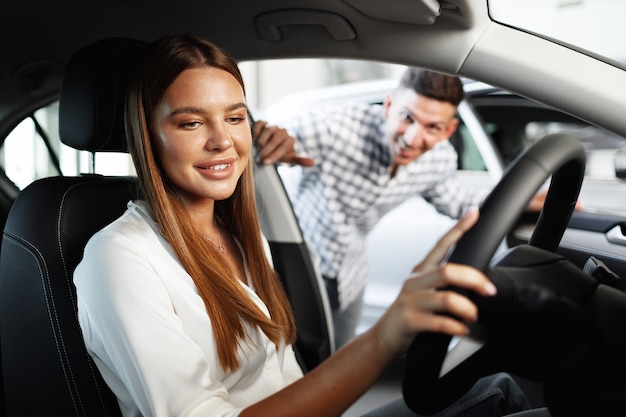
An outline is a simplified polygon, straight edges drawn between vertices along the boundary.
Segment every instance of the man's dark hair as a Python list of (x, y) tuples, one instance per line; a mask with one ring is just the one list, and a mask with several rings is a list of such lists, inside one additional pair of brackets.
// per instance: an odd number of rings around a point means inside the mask
[(436, 100), (448, 102), (456, 106), (463, 100), (464, 96), (463, 84), (458, 77), (443, 74), (414, 67), (409, 67), (403, 75), (399, 84), (399, 89), (406, 88), (411, 89), (419, 94)]

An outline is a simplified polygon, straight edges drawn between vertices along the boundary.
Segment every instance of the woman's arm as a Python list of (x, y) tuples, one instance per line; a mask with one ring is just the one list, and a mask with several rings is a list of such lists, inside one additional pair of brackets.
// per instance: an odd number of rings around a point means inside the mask
[(385, 367), (397, 356), (406, 352), (416, 333), (424, 331), (442, 332), (451, 335), (465, 335), (468, 331), (467, 323), (475, 322), (477, 315), (477, 308), (470, 300), (456, 292), (433, 290), (449, 286), (462, 287), (486, 296), (495, 294), (495, 288), (481, 272), (466, 266), (449, 264), (441, 266), (439, 264), (450, 247), (477, 219), (477, 213), (472, 213), (459, 221), (456, 226), (441, 239), (437, 245), (406, 281), (399, 296), (382, 317), (372, 328), (357, 337), (304, 377), (275, 394), (241, 411), (240, 417), (266, 416), (271, 415), (275, 417), (298, 415), (304, 417), (339, 416), (353, 403), (372, 386)]

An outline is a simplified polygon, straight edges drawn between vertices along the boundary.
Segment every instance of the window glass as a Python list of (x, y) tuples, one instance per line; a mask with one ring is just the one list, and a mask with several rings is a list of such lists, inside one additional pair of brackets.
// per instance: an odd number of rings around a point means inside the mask
[(34, 172), (30, 169), (25, 169), (28, 165), (32, 166), (37, 165), (31, 160), (36, 159), (34, 148), (36, 143), (32, 140), (35, 131), (33, 123), (31, 119), (25, 119), (11, 132), (5, 140), (2, 150), (2, 162), (7, 175), (19, 188), (23, 188), (34, 180)]
[[(57, 131), (55, 123), (58, 112), (58, 107), (55, 103), (38, 111), (31, 117), (25, 119), (6, 137), (1, 150), (3, 166), (8, 177), (21, 189), (37, 179), (53, 175), (60, 174), (44, 141), (37, 129), (38, 125), (44, 132)], [(54, 151), (58, 153), (58, 141), (50, 140)]]
[(568, 123), (544, 121), (528, 122), (525, 128), (524, 133), (529, 142), (533, 143), (548, 134), (557, 133), (567, 133), (579, 139), (583, 144), (587, 152), (586, 177), (592, 177), (595, 179), (616, 180), (616, 175), (614, 161), (615, 156), (619, 149), (626, 146), (626, 140), (622, 137), (600, 128), (582, 122), (578, 123)]
[(626, 139), (618, 135), (592, 125), (554, 109), (515, 95), (499, 94), (495, 96), (480, 96), (471, 98), (474, 108), (480, 115), (500, 154), (507, 165), (523, 150), (548, 134), (561, 133), (569, 134), (579, 139), (587, 151), (586, 178), (600, 180), (617, 180), (614, 165), (614, 159), (617, 151), (626, 146)]
[[(5, 139), (0, 150), (0, 161), (7, 175), (15, 184), (18, 188), (22, 189), (37, 179), (57, 175), (64, 175), (71, 176), (93, 172), (93, 162), (91, 153), (83, 151), (78, 151), (61, 143), (58, 128), (58, 100), (39, 109), (16, 126)], [(95, 172), (106, 175), (126, 175), (134, 173), (133, 167), (129, 155), (116, 153), (103, 153), (96, 156), (95, 165)]]
[(623, 21), (626, 14), (626, 2), (621, 0), (489, 0), (489, 14), (496, 21), (563, 42), (595, 53), (620, 62), (626, 62), (626, 51), (623, 47), (623, 40), (626, 36), (626, 26)]
[(468, 171), (487, 171), (487, 167), (471, 133), (465, 123), (461, 122), (457, 130), (457, 137), (460, 138), (461, 143), (461, 147), (456, 149), (459, 155), (461, 169)]
[[(245, 80), (248, 102), (255, 118), (267, 120), (275, 124), (304, 112), (308, 109), (357, 100), (366, 101), (370, 103), (382, 103), (387, 93), (396, 86), (407, 66), (379, 62), (335, 59), (292, 59), (284, 60), (249, 61), (240, 63), (240, 67)], [(463, 170), (487, 171), (487, 167), (474, 141), (474, 136), (461, 119), (460, 126), (451, 141), (459, 153), (459, 165)]]
[[(325, 87), (349, 84), (371, 80), (392, 79), (398, 80), (406, 67), (401, 65), (377, 62), (341, 59), (286, 59), (284, 60), (269, 60), (241, 62), (239, 66), (245, 81), (248, 104), (254, 111), (277, 105), (281, 100), (285, 100), (299, 92), (302, 99), (302, 109), (305, 109), (307, 104), (315, 104), (322, 100), (322, 95), (312, 97), (305, 93)], [(349, 97), (335, 96), (336, 100), (345, 99)], [(305, 99), (311, 101), (306, 104)]]

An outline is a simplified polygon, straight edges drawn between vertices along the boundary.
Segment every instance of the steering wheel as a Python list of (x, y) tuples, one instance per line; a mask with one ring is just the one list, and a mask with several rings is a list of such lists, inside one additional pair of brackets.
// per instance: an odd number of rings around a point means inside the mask
[[(403, 395), (408, 407), (418, 414), (429, 415), (441, 410), (460, 398), (481, 377), (498, 371), (507, 371), (536, 380), (542, 380), (550, 370), (547, 362), (553, 358), (543, 345), (557, 346), (561, 333), (551, 331), (550, 326), (560, 322), (573, 323), (582, 316), (577, 304), (586, 302), (598, 283), (594, 279), (555, 253), (575, 207), (584, 175), (585, 163), (585, 150), (577, 139), (564, 133), (545, 137), (523, 152), (509, 167), (502, 178), (481, 206), (479, 220), (461, 239), (448, 257), (448, 261), (472, 266), (486, 273), (499, 290), (495, 297), (482, 297), (458, 288), (452, 288), (466, 295), (478, 305), (479, 321), (470, 327), (470, 336), (458, 339), (443, 334), (425, 333), (417, 335), (407, 354), (403, 387)], [(546, 200), (528, 245), (521, 245), (505, 255), (496, 267), (488, 268), (494, 254), (507, 232), (511, 230), (533, 196), (551, 174), (552, 178)], [(553, 324), (543, 319), (547, 310), (555, 316)], [(551, 338), (555, 345), (546, 344), (544, 337)], [(537, 331), (543, 340), (537, 340)]]

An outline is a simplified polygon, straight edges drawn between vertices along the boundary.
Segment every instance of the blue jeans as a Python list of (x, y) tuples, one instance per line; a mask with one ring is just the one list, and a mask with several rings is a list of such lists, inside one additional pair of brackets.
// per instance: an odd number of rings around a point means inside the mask
[(349, 342), (355, 336), (356, 330), (360, 320), (363, 307), (363, 291), (357, 298), (357, 299), (344, 308), (339, 310), (334, 310), (333, 315), (335, 335), (335, 343), (337, 349)]
[[(523, 391), (513, 379), (506, 373), (499, 373), (479, 379), (470, 390), (456, 402), (447, 408), (432, 416), (437, 417), (497, 417), (511, 415), (515, 413), (515, 417), (549, 417), (548, 409), (525, 411), (530, 409), (530, 404)], [(418, 416), (407, 407), (402, 398), (398, 399), (367, 413), (362, 417), (413, 417)]]

